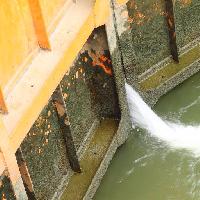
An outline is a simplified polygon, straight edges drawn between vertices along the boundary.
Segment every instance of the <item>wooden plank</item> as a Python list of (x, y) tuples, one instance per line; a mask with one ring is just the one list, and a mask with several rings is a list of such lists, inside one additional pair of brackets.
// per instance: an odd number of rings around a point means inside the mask
[(28, 0), (29, 2), (31, 12), (34, 26), (38, 42), (39, 46), (43, 49), (49, 50), (51, 49), (49, 41), (47, 32), (44, 21), (40, 4), (39, 0)]

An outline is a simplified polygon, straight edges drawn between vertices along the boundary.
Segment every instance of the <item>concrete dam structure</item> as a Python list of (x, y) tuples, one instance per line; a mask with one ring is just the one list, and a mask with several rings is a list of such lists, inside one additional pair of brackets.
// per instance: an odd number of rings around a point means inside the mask
[(200, 67), (200, 2), (195, 0), (64, 0), (2, 0), (0, 8), (0, 56), (0, 186), (0, 200), (21, 200), (25, 199), (36, 200), (85, 200), (93, 198), (110, 163), (118, 147), (123, 145), (133, 130), (131, 118), (134, 113), (130, 113), (126, 94), (125, 83), (136, 89), (149, 106), (154, 106), (160, 97), (199, 71)]

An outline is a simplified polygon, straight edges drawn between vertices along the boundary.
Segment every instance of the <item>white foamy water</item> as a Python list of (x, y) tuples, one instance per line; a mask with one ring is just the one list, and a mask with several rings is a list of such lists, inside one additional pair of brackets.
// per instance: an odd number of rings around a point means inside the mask
[(172, 147), (177, 148), (181, 148), (186, 149), (192, 152), (196, 155), (200, 156), (200, 126), (187, 126), (182, 124), (178, 124), (167, 121), (166, 121), (161, 118), (155, 113), (153, 111), (143, 100), (140, 96), (130, 85), (126, 84), (125, 86), (127, 95), (127, 99), (128, 103), (133, 126), (137, 126), (148, 131), (151, 135), (156, 137), (164, 141), (170, 145)]

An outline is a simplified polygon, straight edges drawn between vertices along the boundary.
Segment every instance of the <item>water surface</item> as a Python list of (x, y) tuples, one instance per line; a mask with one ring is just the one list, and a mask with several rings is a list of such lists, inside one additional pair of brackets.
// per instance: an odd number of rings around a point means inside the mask
[[(97, 200), (200, 200), (200, 157), (195, 156), (187, 150), (183, 149), (176, 149), (172, 148), (162, 141), (152, 136), (143, 130), (138, 130), (133, 133), (128, 140), (117, 152), (110, 166), (94, 199)], [(200, 72), (194, 76), (161, 98), (154, 109), (157, 114), (165, 119), (178, 123), (183, 123), (187, 125), (200, 125)]]

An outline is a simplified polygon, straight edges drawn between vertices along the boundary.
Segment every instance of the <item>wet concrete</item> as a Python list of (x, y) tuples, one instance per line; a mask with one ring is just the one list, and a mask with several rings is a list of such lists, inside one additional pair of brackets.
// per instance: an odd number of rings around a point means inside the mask
[(93, 135), (93, 136), (80, 162), (81, 166), (82, 172), (81, 174), (74, 174), (71, 178), (62, 196), (61, 195), (61, 200), (82, 200), (85, 195), (95, 174), (99, 167), (99, 166), (105, 155), (107, 150), (108, 150), (113, 138), (117, 131), (118, 127), (118, 120), (106, 119), (105, 119), (100, 122), (100, 124), (98, 128)]

